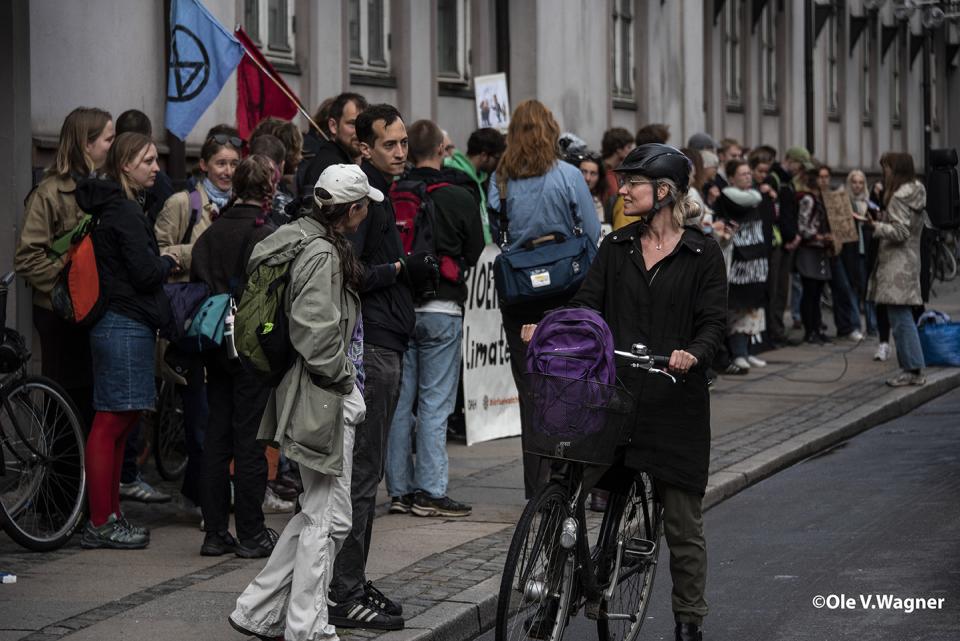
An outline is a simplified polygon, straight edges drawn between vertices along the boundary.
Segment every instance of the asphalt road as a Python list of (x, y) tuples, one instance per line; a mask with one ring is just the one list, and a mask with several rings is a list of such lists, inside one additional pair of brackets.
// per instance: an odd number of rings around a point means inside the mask
[[(960, 638), (960, 390), (956, 390), (899, 419), (877, 427), (845, 443), (779, 473), (708, 511), (705, 518), (709, 561), (707, 600), (711, 611), (704, 624), (705, 641), (804, 640), (952, 641)], [(668, 562), (664, 552), (642, 639), (673, 639)], [(596, 639), (595, 623), (579, 617), (572, 620), (564, 639)], [(939, 608), (908, 611), (911, 598)], [(478, 638), (492, 641), (492, 631)]]

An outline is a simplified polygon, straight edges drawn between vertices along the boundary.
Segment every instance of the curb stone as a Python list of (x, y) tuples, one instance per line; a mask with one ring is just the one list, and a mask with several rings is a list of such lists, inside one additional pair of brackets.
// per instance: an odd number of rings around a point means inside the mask
[[(892, 390), (879, 405), (857, 407), (817, 427), (797, 435), (729, 466), (712, 472), (704, 499), (704, 511), (760, 481), (802, 460), (826, 450), (866, 430), (906, 414), (919, 406), (960, 386), (960, 369), (930, 369), (927, 373), (927, 384), (920, 387), (909, 387)], [(466, 641), (494, 627), (500, 576), (494, 576), (439, 603), (406, 622), (406, 629), (377, 636), (377, 641)]]

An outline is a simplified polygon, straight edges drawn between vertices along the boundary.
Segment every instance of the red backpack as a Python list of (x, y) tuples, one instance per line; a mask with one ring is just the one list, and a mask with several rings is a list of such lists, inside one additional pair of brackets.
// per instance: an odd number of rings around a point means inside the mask
[(429, 195), (443, 187), (452, 186), (448, 181), (429, 184), (421, 181), (402, 179), (393, 184), (390, 189), (390, 196), (394, 210), (397, 228), (400, 235), (405, 256), (425, 252), (436, 257), (439, 263), (440, 277), (452, 283), (463, 282), (463, 268), (457, 259), (444, 255), (438, 256), (435, 242), (436, 208)]
[(67, 253), (67, 263), (58, 276), (51, 293), (51, 298), (54, 311), (65, 320), (85, 326), (90, 326), (99, 320), (105, 310), (105, 302), (101, 292), (99, 275), (92, 237), (90, 233), (97, 219), (88, 216), (73, 230), (69, 234), (69, 249)]

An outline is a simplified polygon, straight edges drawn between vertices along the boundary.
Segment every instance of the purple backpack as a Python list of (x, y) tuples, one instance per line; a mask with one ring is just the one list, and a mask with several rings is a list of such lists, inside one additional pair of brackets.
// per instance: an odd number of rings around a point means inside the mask
[(527, 350), (527, 369), (526, 384), (528, 399), (524, 409), (533, 427), (531, 438), (538, 444), (536, 448), (542, 450), (553, 447), (557, 438), (578, 439), (601, 431), (607, 423), (606, 407), (616, 396), (616, 368), (612, 333), (601, 315), (588, 308), (564, 308), (547, 313), (538, 325)]
[(547, 313), (539, 324), (527, 348), (527, 372), (612, 385), (616, 383), (616, 367), (614, 353), (614, 342), (611, 331), (602, 316), (589, 308), (563, 308)]

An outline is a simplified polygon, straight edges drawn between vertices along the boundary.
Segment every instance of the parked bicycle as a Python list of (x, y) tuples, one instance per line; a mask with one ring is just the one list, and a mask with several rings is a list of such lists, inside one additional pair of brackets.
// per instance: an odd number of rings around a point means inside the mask
[(30, 356), (24, 339), (16, 330), (6, 327), (6, 306), (8, 289), (15, 276), (11, 271), (0, 279), (0, 358), (0, 526), (14, 541), (33, 551), (47, 551), (59, 548), (67, 542), (82, 519), (85, 495), (84, 436), (79, 414), (68, 395), (58, 384), (43, 376), (29, 376), (26, 371)]
[[(552, 479), (526, 504), (511, 541), (501, 581), (495, 627), (496, 641), (511, 641), (530, 638), (560, 641), (569, 619), (582, 610), (589, 619), (596, 620), (600, 641), (633, 641), (639, 634), (652, 590), (663, 529), (662, 506), (651, 476), (616, 465), (617, 452), (629, 432), (628, 420), (633, 410), (633, 397), (621, 387), (540, 374), (527, 374), (525, 412), (532, 428), (525, 440), (525, 450), (554, 460)], [(584, 478), (595, 474), (596, 466), (612, 466), (604, 478), (619, 490), (612, 491), (594, 545), (590, 545), (585, 509)], [(629, 360), (632, 366), (676, 380), (665, 370), (670, 358), (650, 355), (643, 344), (634, 344), (629, 352), (615, 351), (617, 356)]]
[(949, 231), (937, 230), (934, 241), (931, 246), (931, 267), (933, 279), (943, 282), (948, 282), (956, 278), (958, 271), (958, 256), (960, 256), (960, 245), (955, 234)]
[(165, 481), (176, 481), (183, 476), (187, 463), (187, 452), (184, 428), (184, 413), (181, 398), (176, 389), (176, 385), (162, 377), (157, 377), (157, 398), (156, 409), (145, 413), (145, 419), (150, 427), (150, 446), (158, 473)]

